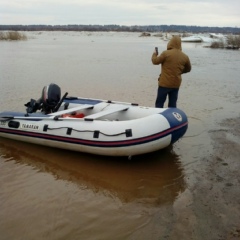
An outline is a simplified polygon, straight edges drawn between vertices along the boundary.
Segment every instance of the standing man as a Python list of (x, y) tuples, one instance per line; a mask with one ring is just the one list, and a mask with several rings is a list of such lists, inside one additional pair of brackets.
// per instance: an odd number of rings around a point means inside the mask
[(158, 79), (158, 90), (156, 102), (155, 107), (159, 108), (163, 108), (167, 95), (168, 97), (168, 107), (177, 107), (178, 92), (181, 84), (182, 79), (181, 75), (191, 71), (191, 64), (189, 58), (186, 54), (182, 52), (181, 44), (181, 40), (179, 36), (174, 36), (169, 42), (167, 46), (167, 50), (163, 51), (159, 56), (156, 48), (152, 56), (152, 62), (155, 66), (161, 64), (161, 73)]

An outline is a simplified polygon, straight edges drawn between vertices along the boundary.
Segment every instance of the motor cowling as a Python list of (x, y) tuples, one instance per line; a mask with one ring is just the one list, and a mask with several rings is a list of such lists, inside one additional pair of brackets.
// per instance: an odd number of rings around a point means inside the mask
[(42, 91), (41, 104), (42, 102), (42, 111), (46, 113), (47, 114), (53, 112), (55, 108), (59, 102), (61, 98), (61, 90), (59, 86), (53, 83), (49, 85), (44, 87)]

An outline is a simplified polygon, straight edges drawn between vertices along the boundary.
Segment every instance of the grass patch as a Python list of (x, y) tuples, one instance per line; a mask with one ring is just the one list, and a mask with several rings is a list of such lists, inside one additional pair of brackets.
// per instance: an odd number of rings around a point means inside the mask
[(213, 48), (224, 48), (224, 44), (225, 45), (223, 41), (214, 41), (212, 42), (210, 47)]
[(220, 40), (222, 41), (216, 41), (212, 42), (211, 46), (209, 47), (214, 48), (220, 48), (235, 49), (239, 49), (240, 47), (240, 36), (238, 35), (229, 35), (228, 37), (227, 35), (226, 41)]
[(238, 47), (239, 49), (240, 45), (240, 35), (229, 35), (227, 38), (227, 43), (229, 46)]
[(0, 40), (14, 40), (12, 41), (21, 40), (27, 40), (27, 38), (25, 34), (24, 33), (20, 33), (16, 31), (12, 31), (8, 32), (0, 32)]

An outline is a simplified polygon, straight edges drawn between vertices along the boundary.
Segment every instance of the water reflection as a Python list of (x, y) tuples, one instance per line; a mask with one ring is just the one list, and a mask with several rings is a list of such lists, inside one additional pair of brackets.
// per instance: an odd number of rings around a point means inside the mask
[(31, 144), (19, 142), (13, 140), (1, 138), (0, 149), (1, 158), (5, 161), (13, 161), (18, 164), (30, 166), (39, 171), (53, 175), (56, 180), (64, 180), (77, 185), (80, 189), (89, 189), (96, 193), (100, 192), (108, 197), (114, 198), (118, 198), (121, 202), (126, 203), (136, 201), (140, 203), (157, 205), (171, 203), (174, 201), (178, 194), (184, 190), (184, 177), (179, 158), (170, 147), (169, 148), (150, 154), (133, 157), (131, 161), (126, 158), (117, 158), (101, 156), (96, 156), (68, 151), (39, 146)]

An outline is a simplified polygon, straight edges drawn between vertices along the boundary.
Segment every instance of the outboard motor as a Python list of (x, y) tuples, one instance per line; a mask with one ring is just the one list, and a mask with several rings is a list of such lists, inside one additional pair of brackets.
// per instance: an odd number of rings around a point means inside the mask
[(59, 86), (55, 84), (51, 83), (50, 85), (44, 87), (42, 91), (41, 104), (42, 102), (42, 111), (46, 113), (47, 114), (53, 112), (55, 108), (59, 102), (61, 98), (61, 90)]
[[(25, 103), (27, 113), (33, 113), (37, 111), (37, 110), (41, 110), (46, 114), (48, 114), (57, 111), (63, 100), (63, 98), (61, 101), (61, 90), (59, 86), (53, 83), (52, 83), (49, 85), (44, 87), (42, 91), (42, 95), (41, 98), (36, 101), (37, 100), (31, 99), (26, 105)], [(66, 97), (67, 93), (63, 96)]]

